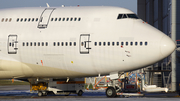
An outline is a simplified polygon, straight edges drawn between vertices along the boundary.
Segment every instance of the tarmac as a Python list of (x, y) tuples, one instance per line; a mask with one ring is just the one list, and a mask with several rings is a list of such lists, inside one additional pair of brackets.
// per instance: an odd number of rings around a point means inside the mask
[(105, 90), (86, 90), (82, 96), (78, 96), (75, 94), (71, 94), (68, 96), (61, 95), (57, 95), (53, 96), (51, 95), (40, 97), (38, 97), (37, 92), (31, 93), (29, 89), (30, 88), (29, 85), (19, 85), (17, 86), (0, 86), (0, 101), (50, 101), (71, 101), (133, 101), (131, 100), (136, 101), (180, 101), (180, 96), (176, 93), (144, 93), (144, 96), (135, 96), (137, 97), (131, 96), (127, 97), (119, 96), (115, 98), (107, 98), (105, 92)]

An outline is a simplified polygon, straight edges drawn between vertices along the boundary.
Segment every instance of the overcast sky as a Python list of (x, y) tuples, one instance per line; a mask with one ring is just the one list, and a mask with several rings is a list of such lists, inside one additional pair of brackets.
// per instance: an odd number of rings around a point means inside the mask
[(57, 7), (62, 5), (69, 6), (78, 6), (76, 5), (85, 6), (114, 6), (123, 7), (129, 9), (134, 12), (137, 13), (137, 0), (0, 0), (0, 9), (8, 8), (23, 7), (35, 7), (46, 6), (46, 2), (47, 3), (52, 7), (55, 6)]

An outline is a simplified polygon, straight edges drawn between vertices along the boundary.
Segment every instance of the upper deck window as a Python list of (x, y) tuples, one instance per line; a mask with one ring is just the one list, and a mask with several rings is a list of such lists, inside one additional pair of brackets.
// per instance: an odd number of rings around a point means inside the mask
[(25, 23), (27, 20), (27, 18), (25, 18), (24, 21)]
[[(19, 20), (19, 18), (17, 18), (17, 23)], [(4, 22), (4, 19), (3, 20)]]
[(57, 21), (57, 18), (55, 18), (55, 21)]
[(10, 23), (12, 20), (12, 18), (10, 18), (9, 21)]

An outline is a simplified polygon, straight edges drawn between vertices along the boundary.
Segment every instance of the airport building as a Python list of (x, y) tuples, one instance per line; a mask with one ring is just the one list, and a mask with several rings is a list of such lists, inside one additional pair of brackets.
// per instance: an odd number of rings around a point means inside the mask
[(180, 52), (178, 47), (180, 47), (180, 9), (180, 0), (138, 0), (138, 16), (146, 22), (165, 33), (167, 35), (173, 39), (177, 44), (177, 48), (172, 55), (163, 60), (158, 63), (144, 69), (146, 77), (148, 84), (153, 84), (157, 85), (161, 87), (167, 87), (172, 91), (179, 91), (180, 89)]

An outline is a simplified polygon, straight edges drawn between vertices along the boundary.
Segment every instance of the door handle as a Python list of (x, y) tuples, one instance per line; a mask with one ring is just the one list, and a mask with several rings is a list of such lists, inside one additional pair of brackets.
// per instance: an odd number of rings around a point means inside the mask
[(86, 41), (84, 41), (84, 46), (86, 49)]

